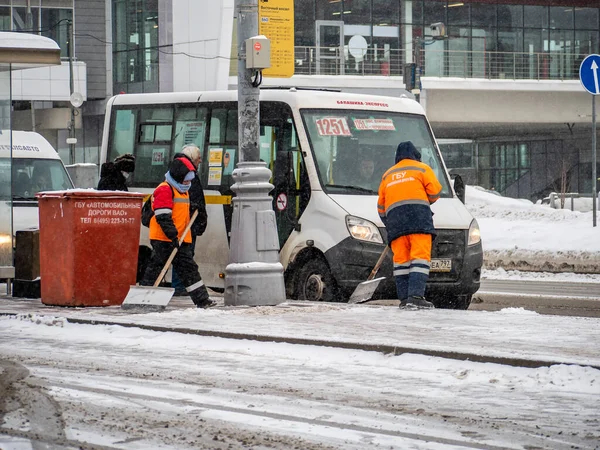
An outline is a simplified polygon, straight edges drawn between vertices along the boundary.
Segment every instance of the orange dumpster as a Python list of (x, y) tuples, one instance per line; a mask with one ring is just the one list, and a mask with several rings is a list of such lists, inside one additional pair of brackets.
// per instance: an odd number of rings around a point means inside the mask
[(144, 194), (112, 191), (71, 190), (38, 193), (39, 207), (41, 299), (45, 305), (74, 306), (101, 306), (120, 305), (126, 297), (130, 286), (136, 283), (137, 266), (142, 206)]

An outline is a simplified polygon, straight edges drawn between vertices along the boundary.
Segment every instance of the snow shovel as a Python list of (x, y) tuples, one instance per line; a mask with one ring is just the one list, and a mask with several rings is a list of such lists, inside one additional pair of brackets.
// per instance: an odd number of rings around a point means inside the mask
[[(147, 311), (160, 311), (164, 310), (174, 294), (174, 288), (158, 287), (176, 255), (178, 248), (174, 248), (163, 268), (152, 287), (144, 286), (132, 285), (126, 297), (121, 306), (122, 309), (143, 309)], [(190, 222), (184, 230), (178, 244), (182, 244), (184, 239), (199, 214), (197, 209), (192, 216)]]
[(366, 281), (359, 284), (349, 299), (348, 304), (354, 304), (363, 303), (370, 300), (381, 281), (386, 277), (382, 277), (374, 279), (390, 249), (389, 246), (386, 246), (368, 277)]

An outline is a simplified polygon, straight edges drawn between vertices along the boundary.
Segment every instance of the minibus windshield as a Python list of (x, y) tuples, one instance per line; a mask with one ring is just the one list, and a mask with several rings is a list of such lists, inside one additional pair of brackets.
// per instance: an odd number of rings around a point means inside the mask
[[(35, 200), (35, 194), (41, 191), (47, 191), (72, 189), (73, 185), (61, 161), (54, 159), (12, 158), (12, 198), (14, 201), (25, 200)], [(9, 176), (11, 164), (9, 158), (0, 158), (0, 198), (4, 200), (9, 200), (11, 193), (11, 181)]]
[(386, 170), (394, 165), (396, 148), (400, 142), (411, 141), (421, 153), (422, 161), (432, 168), (443, 187), (441, 197), (448, 197), (452, 195), (443, 165), (424, 116), (381, 111), (345, 110), (319, 110), (312, 109), (301, 111), (316, 163), (320, 181), (325, 191), (332, 194), (372, 195), (377, 193), (382, 176)]

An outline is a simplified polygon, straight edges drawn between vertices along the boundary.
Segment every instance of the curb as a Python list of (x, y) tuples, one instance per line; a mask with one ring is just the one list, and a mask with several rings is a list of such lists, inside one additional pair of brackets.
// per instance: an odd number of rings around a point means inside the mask
[[(600, 365), (585, 365), (562, 361), (508, 357), (503, 357), (438, 350), (434, 350), (378, 344), (368, 344), (353, 342), (332, 341), (319, 339), (296, 338), (283, 336), (271, 336), (243, 333), (221, 332), (217, 331), (159, 326), (90, 319), (66, 318), (67, 322), (77, 324), (115, 326), (161, 332), (169, 332), (192, 335), (241, 340), (250, 340), (260, 342), (285, 343), (299, 345), (306, 345), (373, 352), (396, 356), (404, 354), (417, 354), (456, 360), (497, 364), (516, 367), (531, 368), (549, 367), (555, 365), (575, 365), (600, 370)], [(23, 313), (14, 313), (0, 312), (0, 316), (16, 316)]]

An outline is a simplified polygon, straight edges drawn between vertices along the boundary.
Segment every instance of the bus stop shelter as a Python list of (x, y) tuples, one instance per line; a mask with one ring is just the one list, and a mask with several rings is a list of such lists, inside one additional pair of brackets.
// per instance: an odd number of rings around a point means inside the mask
[[(12, 98), (11, 79), (12, 71), (37, 67), (55, 65), (60, 65), (60, 48), (56, 42), (48, 38), (32, 34), (9, 32), (0, 32), (0, 133), (7, 133), (12, 136), (11, 111)], [(0, 185), (12, 188), (0, 191), (0, 280), (6, 280), (7, 294), (11, 294), (11, 283), (14, 278), (14, 253), (12, 177), (12, 138), (9, 148), (0, 148)]]

